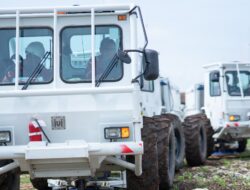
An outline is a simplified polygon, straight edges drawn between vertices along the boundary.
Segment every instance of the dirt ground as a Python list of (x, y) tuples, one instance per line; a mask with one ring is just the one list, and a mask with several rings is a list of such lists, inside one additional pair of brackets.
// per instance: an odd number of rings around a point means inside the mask
[[(226, 158), (217, 158), (209, 159), (204, 166), (199, 167), (195, 167), (189, 168), (191, 167), (186, 166), (178, 172), (176, 174), (173, 190), (191, 190), (199, 188), (203, 190), (250, 190), (250, 144), (247, 151), (241, 154), (230, 155)], [(29, 175), (21, 175), (21, 190), (36, 190), (32, 186), (29, 179)]]
[(218, 158), (212, 158), (208, 159), (205, 165), (200, 167), (188, 167), (186, 166), (178, 172), (176, 173), (174, 186), (172, 190), (191, 190), (195, 189), (210, 190), (250, 190), (250, 147), (248, 142), (248, 150), (241, 154), (237, 154), (227, 155), (226, 157)]

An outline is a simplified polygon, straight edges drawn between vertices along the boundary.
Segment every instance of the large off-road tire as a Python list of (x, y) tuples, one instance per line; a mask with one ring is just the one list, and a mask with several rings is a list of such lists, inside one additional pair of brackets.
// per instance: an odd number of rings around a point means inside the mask
[(35, 179), (31, 179), (31, 182), (34, 188), (36, 188), (38, 190), (52, 190), (52, 188), (48, 187), (48, 183), (46, 178), (33, 178)]
[[(158, 190), (159, 186), (158, 162), (157, 141), (157, 127), (155, 122), (152, 118), (144, 117), (143, 120), (142, 139), (144, 143), (144, 153), (142, 159), (142, 175), (140, 176), (135, 176), (134, 172), (127, 170), (127, 189), (130, 190)], [(128, 155), (127, 160), (131, 162), (134, 162), (134, 158), (133, 156), (129, 156)]]
[[(20, 169), (18, 168), (16, 168), (4, 174), (0, 175), (0, 190), (19, 190), (20, 188)], [(12, 162), (11, 160), (3, 160), (5, 161), (0, 161), (0, 166), (3, 166)]]
[(175, 141), (175, 147), (176, 152), (175, 159), (175, 169), (178, 170), (182, 168), (184, 164), (185, 152), (185, 139), (184, 132), (182, 124), (180, 120), (176, 115), (170, 114), (164, 114), (164, 118), (165, 117), (171, 121), (171, 122), (174, 127)]
[(237, 150), (239, 153), (244, 152), (246, 150), (247, 144), (247, 139), (243, 139), (238, 141), (239, 145), (238, 149)]
[(207, 141), (207, 157), (209, 157), (215, 150), (215, 143), (213, 137), (214, 131), (211, 125), (211, 122), (210, 121), (205, 114), (200, 114), (199, 113), (200, 117), (204, 123), (205, 127), (206, 127)]
[(189, 116), (185, 119), (183, 124), (184, 126), (185, 142), (186, 146), (185, 148), (186, 158), (188, 165), (193, 166), (197, 166), (202, 165), (205, 163), (207, 155), (207, 140), (206, 127), (199, 113), (198, 115)]
[(215, 150), (215, 143), (213, 137), (214, 131), (211, 125), (207, 125), (206, 127), (207, 137), (207, 157), (211, 156), (212, 154)]
[(173, 125), (173, 121), (172, 121), (165, 116), (158, 116), (153, 118), (156, 121), (158, 130), (158, 153), (159, 173), (159, 180), (160, 178), (159, 190), (167, 190), (171, 188), (173, 184), (175, 172), (175, 155), (176, 151), (175, 146), (175, 137)]

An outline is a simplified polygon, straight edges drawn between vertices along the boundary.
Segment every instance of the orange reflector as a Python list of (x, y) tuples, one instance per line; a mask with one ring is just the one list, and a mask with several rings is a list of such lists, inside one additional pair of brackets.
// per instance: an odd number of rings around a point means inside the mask
[(230, 121), (235, 121), (235, 116), (233, 115), (232, 114), (229, 118)]
[(122, 138), (129, 138), (130, 134), (130, 131), (128, 127), (124, 128), (121, 128), (121, 134)]
[(57, 12), (58, 15), (62, 15), (66, 14), (66, 12)]
[(118, 15), (118, 19), (119, 21), (123, 21), (127, 20), (127, 16), (125, 15)]

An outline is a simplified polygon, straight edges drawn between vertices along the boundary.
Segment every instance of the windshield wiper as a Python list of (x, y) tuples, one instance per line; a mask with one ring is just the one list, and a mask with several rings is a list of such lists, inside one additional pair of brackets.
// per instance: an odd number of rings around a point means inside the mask
[(25, 84), (22, 88), (22, 90), (26, 90), (34, 78), (38, 76), (40, 74), (44, 67), (43, 67), (45, 62), (51, 54), (52, 53), (47, 51), (44, 55), (39, 63), (36, 67), (33, 72), (30, 76)]
[(100, 77), (96, 82), (95, 86), (98, 87), (100, 86), (101, 82), (103, 82), (108, 76), (116, 65), (118, 63), (119, 59), (117, 55), (118, 54), (115, 54), (108, 66)]

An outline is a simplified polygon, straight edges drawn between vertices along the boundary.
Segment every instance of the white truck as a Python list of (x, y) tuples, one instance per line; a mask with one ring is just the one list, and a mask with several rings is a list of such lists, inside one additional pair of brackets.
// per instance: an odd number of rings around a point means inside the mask
[[(181, 130), (181, 120), (182, 116), (180, 107), (170, 104), (176, 98), (173, 92), (170, 98), (171, 89), (167, 79), (159, 78), (158, 52), (146, 49), (148, 42), (140, 8), (132, 4), (92, 5), (38, 6), (22, 6), (18, 7), (0, 8), (0, 108), (0, 183), (0, 189), (18, 190), (20, 185), (20, 173), (29, 173), (33, 186), (39, 190), (51, 189), (48, 185), (47, 179), (64, 179), (68, 185), (80, 190), (86, 188), (89, 181), (98, 180), (100, 176), (107, 176), (112, 171), (126, 171), (127, 175), (119, 186), (126, 187), (130, 190), (149, 190), (168, 189), (172, 185), (175, 171), (175, 162), (178, 168), (183, 164), (184, 150), (184, 142)], [(143, 46), (138, 44), (138, 36), (145, 39)], [(175, 91), (179, 97), (179, 92)]]
[(186, 92), (186, 116), (193, 118), (206, 123), (207, 137), (207, 152), (208, 156), (212, 153), (215, 148), (219, 149), (232, 148), (236, 149), (240, 152), (242, 152), (246, 149), (247, 140), (250, 136), (250, 64), (237, 62), (232, 62), (230, 63), (217, 63), (204, 66), (205, 72), (204, 84), (196, 84)]

